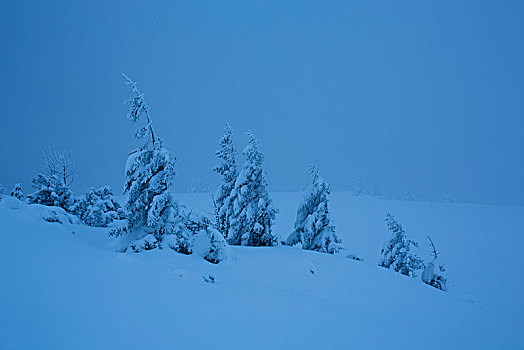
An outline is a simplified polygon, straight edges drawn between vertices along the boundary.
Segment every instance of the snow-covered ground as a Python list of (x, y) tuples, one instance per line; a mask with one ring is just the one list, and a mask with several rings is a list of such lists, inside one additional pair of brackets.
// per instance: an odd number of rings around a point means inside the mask
[[(42, 220), (50, 209), (36, 205), (28, 206), (11, 198), (0, 201), (0, 233), (4, 247), (0, 256), (0, 349), (272, 349), (422, 349), (515, 349), (524, 348), (524, 265), (521, 251), (524, 246), (524, 207), (391, 201), (333, 193), (331, 205), (334, 222), (347, 250), (336, 256), (286, 247), (259, 248), (230, 247), (228, 260), (214, 266), (196, 255), (185, 256), (170, 250), (155, 250), (137, 254), (115, 252), (113, 239), (107, 236), (108, 229), (88, 227), (69, 222), (65, 213), (54, 212), (63, 224)], [(420, 242), (419, 254), (428, 261), (429, 249), (426, 237), (430, 235), (440, 252), (451, 286), (447, 293), (377, 266), (381, 247), (389, 235), (383, 221), (388, 210), (401, 222), (409, 237)], [(274, 203), (280, 210), (274, 230), (284, 239), (291, 232), (301, 193), (273, 193)], [(179, 194), (180, 202), (199, 211), (211, 212), (209, 196), (204, 194)], [(346, 258), (350, 252), (365, 260), (360, 262)]]

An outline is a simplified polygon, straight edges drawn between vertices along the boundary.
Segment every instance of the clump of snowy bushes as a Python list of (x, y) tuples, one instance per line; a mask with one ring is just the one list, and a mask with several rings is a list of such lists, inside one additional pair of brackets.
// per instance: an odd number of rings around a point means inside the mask
[(13, 197), (19, 199), (17, 200), (24, 201), (25, 199), (25, 195), (22, 190), (21, 183), (16, 183), (13, 188), (9, 194), (8, 196), (8, 193), (4, 186), (0, 183), (0, 200), (9, 196), (9, 197)]
[[(33, 186), (36, 191), (27, 196), (29, 204), (38, 204), (51, 207), (57, 207), (62, 209), (69, 214), (75, 215), (85, 224), (91, 226), (106, 227), (112, 223), (115, 219), (123, 219), (124, 211), (114, 197), (112, 190), (107, 186), (97, 189), (92, 188), (83, 196), (79, 197), (75, 197), (69, 187), (73, 180), (75, 169), (70, 153), (67, 157), (63, 152), (57, 151), (49, 151), (47, 154), (43, 151), (43, 156), (44, 170), (33, 179)], [(15, 184), (10, 196), (23, 200), (26, 199), (20, 184)], [(58, 222), (50, 218), (48, 221)]]
[(14, 197), (20, 200), (25, 200), (25, 195), (23, 191), (20, 183), (16, 183), (18, 184), (15, 184), (10, 194), (11, 197)]
[(49, 175), (41, 173), (33, 180), (33, 187), (37, 190), (28, 196), (28, 200), (30, 204), (39, 204), (47, 206), (54, 206), (62, 208), (70, 213), (74, 204), (74, 195), (67, 185), (61, 179), (54, 175)]
[(408, 238), (401, 224), (388, 212), (385, 220), (389, 230), (393, 235), (391, 239), (385, 244), (381, 252), (381, 259), (378, 266), (390, 269), (407, 276), (416, 277), (416, 271), (423, 269), (421, 276), (421, 281), (440, 290), (447, 291), (447, 279), (444, 275), (445, 269), (438, 261), (439, 254), (432, 240), (428, 236), (432, 250), (432, 260), (426, 265), (422, 259), (411, 251), (412, 247), (418, 247), (418, 243)]
[(97, 227), (106, 227), (112, 223), (115, 220), (123, 219), (126, 214), (114, 197), (112, 189), (108, 186), (103, 187), (98, 189), (90, 188), (84, 196), (76, 199), (72, 211), (87, 225)]
[(43, 157), (44, 171), (40, 173), (33, 180), (33, 186), (36, 191), (28, 196), (28, 200), (30, 204), (39, 204), (47, 206), (54, 206), (62, 208), (68, 212), (72, 211), (74, 203), (74, 196), (69, 187), (73, 180), (75, 171), (75, 167), (71, 158), (71, 154), (67, 155), (59, 151), (48, 151), (48, 153), (42, 152)]

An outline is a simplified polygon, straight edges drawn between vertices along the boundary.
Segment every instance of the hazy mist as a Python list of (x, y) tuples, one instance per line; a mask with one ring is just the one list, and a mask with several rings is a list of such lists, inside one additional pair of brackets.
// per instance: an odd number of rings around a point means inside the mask
[(266, 167), (271, 190), (278, 191), (301, 190), (307, 176), (307, 165), (313, 162), (335, 190), (351, 190), (358, 176), (387, 196), (401, 196), (406, 190), (415, 195), (453, 196), (460, 200), (524, 205), (524, 1), (487, 2), (421, 1), (407, 3), (358, 1), (330, 2), (278, 2), (82, 1), (3, 1), (0, 19), (0, 182), (7, 188), (21, 181), (26, 192), (31, 192), (30, 182), (40, 169), (40, 150), (50, 148), (71, 151), (78, 166), (73, 190), (79, 194), (91, 186), (111, 185), (118, 194), (123, 187), (125, 158), (138, 143), (133, 137), (134, 128), (126, 119), (125, 100), (131, 96), (120, 75), (124, 72), (137, 82), (148, 102), (156, 131), (178, 158), (175, 190), (183, 193), (200, 178), (214, 187), (219, 178), (210, 171), (216, 162), (214, 155), (226, 121), (234, 127), (237, 147), (241, 152), (247, 139), (245, 132), (250, 130), (256, 135), (266, 156)]

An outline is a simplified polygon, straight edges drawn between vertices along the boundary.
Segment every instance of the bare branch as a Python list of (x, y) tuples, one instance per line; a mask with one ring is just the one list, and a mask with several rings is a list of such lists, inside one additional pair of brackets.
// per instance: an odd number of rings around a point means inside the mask
[(45, 169), (44, 171), (48, 176), (53, 177), (59, 180), (66, 186), (71, 185), (74, 180), (74, 175), (76, 171), (76, 165), (72, 160), (72, 152), (66, 155), (63, 151), (54, 150), (48, 149), (47, 153), (42, 150), (42, 164)]
[(428, 237), (428, 238), (430, 242), (432, 249), (433, 254), (435, 259), (437, 259), (439, 254), (439, 252), (437, 251), (435, 246), (433, 242), (429, 236)]

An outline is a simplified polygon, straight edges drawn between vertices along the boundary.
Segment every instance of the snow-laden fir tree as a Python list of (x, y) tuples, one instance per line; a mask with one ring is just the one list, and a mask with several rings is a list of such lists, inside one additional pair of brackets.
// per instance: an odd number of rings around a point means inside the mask
[(286, 245), (294, 245), (300, 243), (303, 249), (308, 250), (313, 250), (333, 254), (339, 252), (341, 241), (336, 234), (334, 225), (331, 224), (331, 219), (328, 206), (330, 191), (330, 186), (319, 176), (319, 172), (314, 166), (310, 166), (311, 182), (307, 190), (303, 201), (298, 208), (293, 232), (286, 241)]
[(415, 272), (423, 267), (423, 260), (411, 252), (411, 246), (418, 247), (417, 243), (408, 239), (400, 223), (398, 223), (390, 213), (387, 213), (386, 220), (388, 230), (394, 235), (384, 246), (381, 252), (382, 257), (378, 265), (386, 268), (391, 269), (404, 275), (415, 277)]
[(22, 187), (20, 183), (16, 183), (18, 184), (15, 184), (10, 194), (11, 197), (14, 197), (20, 200), (24, 200), (25, 198), (24, 191), (23, 193)]
[(97, 227), (106, 227), (115, 220), (120, 219), (124, 217), (123, 209), (114, 197), (112, 189), (108, 186), (103, 187), (98, 189), (90, 188), (83, 197), (76, 199), (73, 212), (87, 225)]
[(220, 140), (220, 147), (215, 154), (222, 162), (214, 168), (213, 171), (221, 175), (223, 179), (215, 197), (216, 225), (218, 229), (227, 239), (229, 227), (229, 223), (226, 214), (233, 208), (229, 208), (228, 205), (232, 205), (233, 202), (227, 200), (231, 193), (235, 185), (235, 182), (238, 176), (238, 170), (235, 158), (236, 154), (232, 139), (233, 131), (229, 124), (226, 124), (224, 134)]
[(59, 176), (40, 173), (37, 177), (33, 179), (33, 187), (37, 190), (28, 196), (28, 200), (29, 204), (39, 204), (47, 206), (55, 206), (60, 207), (69, 212), (73, 209), (74, 201), (74, 195), (67, 185), (63, 183), (63, 179)]
[(174, 167), (176, 158), (165, 148), (162, 141), (156, 138), (149, 113), (149, 108), (145, 102), (144, 96), (138, 89), (135, 83), (123, 74), (127, 85), (132, 89), (134, 95), (129, 101), (128, 119), (134, 123), (144, 119), (145, 123), (134, 132), (137, 139), (144, 139), (145, 143), (129, 155), (126, 165), (126, 176), (124, 192), (128, 194), (128, 199), (125, 207), (126, 211), (127, 224), (124, 228), (111, 231), (111, 235), (122, 236), (125, 240), (122, 249), (127, 249), (126, 244), (135, 251), (152, 249), (159, 246), (166, 236), (170, 236), (166, 243), (169, 247), (183, 253), (190, 253), (190, 239), (180, 216), (178, 203), (173, 199), (170, 190), (175, 173)]
[(251, 133), (248, 133), (249, 139), (248, 144), (243, 152), (246, 158), (245, 164), (240, 172), (230, 196), (226, 199), (225, 204), (227, 210), (225, 214), (228, 226), (227, 235), (228, 244), (235, 245), (258, 246), (271, 246), (277, 243), (276, 237), (272, 232), (272, 227), (278, 210), (272, 206), (272, 201), (269, 196), (266, 179), (265, 170), (261, 167), (265, 156), (259, 151), (257, 141)]
[(439, 263), (438, 259), (439, 257), (439, 253), (430, 237), (428, 237), (432, 250), (432, 261), (425, 266), (421, 276), (422, 281), (427, 284), (443, 291), (447, 291), (447, 279), (444, 275), (445, 267)]

